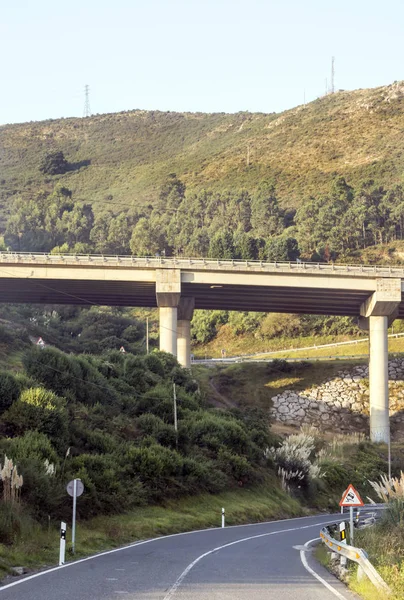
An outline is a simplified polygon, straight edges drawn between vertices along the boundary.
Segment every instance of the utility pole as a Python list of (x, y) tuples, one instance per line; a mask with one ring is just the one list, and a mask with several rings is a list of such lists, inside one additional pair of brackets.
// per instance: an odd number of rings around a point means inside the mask
[(146, 317), (146, 353), (149, 354), (149, 317)]
[(174, 413), (174, 426), (176, 434), (176, 445), (178, 448), (178, 431), (177, 412), (177, 404), (176, 389), (176, 385), (177, 384), (173, 383), (173, 393)]
[(334, 94), (335, 92), (335, 58), (333, 55), (332, 59), (331, 72), (331, 91), (330, 89), (331, 94)]
[(89, 99), (89, 89), (90, 91), (89, 85), (86, 84), (85, 87), (85, 100), (83, 113), (83, 117), (87, 117), (91, 116), (90, 102)]
[(246, 162), (246, 166), (249, 167), (250, 163), (250, 145), (248, 142), (247, 147), (247, 153)]

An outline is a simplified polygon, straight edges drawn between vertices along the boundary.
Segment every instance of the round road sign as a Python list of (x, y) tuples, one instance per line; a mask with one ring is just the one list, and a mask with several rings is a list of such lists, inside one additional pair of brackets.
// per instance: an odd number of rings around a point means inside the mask
[[(78, 497), (82, 495), (84, 491), (84, 486), (81, 480), (77, 478), (76, 483), (76, 496)], [(69, 495), (73, 497), (74, 495), (74, 480), (71, 480), (67, 485), (66, 489)]]

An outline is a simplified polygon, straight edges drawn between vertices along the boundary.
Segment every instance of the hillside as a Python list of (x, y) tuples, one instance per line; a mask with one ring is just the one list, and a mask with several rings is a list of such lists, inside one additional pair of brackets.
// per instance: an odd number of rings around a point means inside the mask
[[(355, 188), (361, 180), (372, 178), (379, 184), (390, 186), (401, 182), (404, 120), (404, 83), (396, 82), (390, 86), (350, 92), (341, 91), (279, 114), (256, 114), (247, 112), (234, 114), (175, 113), (137, 110), (114, 114), (98, 115), (83, 119), (71, 118), (2, 126), (0, 130), (0, 203), (6, 209), (11, 195), (19, 194), (29, 198), (40, 189), (52, 189), (55, 181), (59, 180), (72, 191), (75, 199), (115, 208), (153, 203), (165, 177), (174, 171), (190, 191), (204, 188), (217, 190), (245, 188), (253, 192), (264, 178), (274, 181), (279, 199), (284, 207), (296, 207), (305, 197), (327, 191), (336, 173), (343, 176)], [(70, 164), (68, 173), (48, 179), (38, 171), (40, 157), (46, 152), (62, 150)], [(247, 167), (247, 147), (251, 158)]]

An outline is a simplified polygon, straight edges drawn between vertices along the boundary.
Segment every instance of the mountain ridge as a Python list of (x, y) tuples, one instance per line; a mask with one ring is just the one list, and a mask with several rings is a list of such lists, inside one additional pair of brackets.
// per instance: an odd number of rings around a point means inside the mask
[[(390, 85), (366, 90), (340, 91), (281, 113), (183, 113), (137, 110), (99, 115), (86, 118), (69, 118), (0, 126), (0, 203), (5, 211), (11, 196), (33, 197), (40, 189), (51, 190), (58, 181), (73, 191), (75, 199), (93, 203), (99, 208), (105, 208), (154, 203), (163, 180), (171, 172), (175, 172), (191, 192), (204, 188), (222, 191), (229, 188), (255, 190), (263, 179), (274, 181), (281, 205), (294, 208), (313, 194), (325, 193), (336, 174), (344, 176), (351, 185), (370, 178), (380, 185), (393, 185), (401, 181), (403, 169), (404, 97), (404, 82), (396, 82)], [(61, 150), (73, 168), (63, 175), (48, 177), (42, 175), (38, 168), (40, 158), (44, 153)]]

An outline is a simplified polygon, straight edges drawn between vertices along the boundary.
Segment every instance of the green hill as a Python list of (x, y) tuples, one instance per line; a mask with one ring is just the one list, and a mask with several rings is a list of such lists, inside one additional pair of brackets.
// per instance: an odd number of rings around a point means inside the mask
[[(204, 188), (218, 190), (242, 188), (254, 191), (262, 179), (269, 179), (275, 182), (279, 199), (284, 207), (296, 207), (307, 196), (327, 191), (336, 173), (345, 177), (350, 185), (356, 188), (361, 180), (372, 178), (379, 184), (389, 187), (400, 182), (403, 169), (404, 83), (396, 82), (390, 86), (349, 92), (341, 91), (279, 114), (248, 113), (226, 114), (179, 113), (136, 110), (114, 114), (96, 115), (89, 118), (71, 118), (2, 126), (0, 130), (0, 203), (6, 210), (11, 196), (18, 194), (28, 198), (41, 189), (52, 189), (56, 179), (73, 191), (74, 199), (108, 206), (117, 210), (124, 206), (154, 203), (161, 185), (168, 174), (174, 171), (190, 191)], [(51, 178), (43, 176), (38, 169), (41, 155), (51, 151), (63, 151), (70, 164), (70, 170), (63, 175)]]

